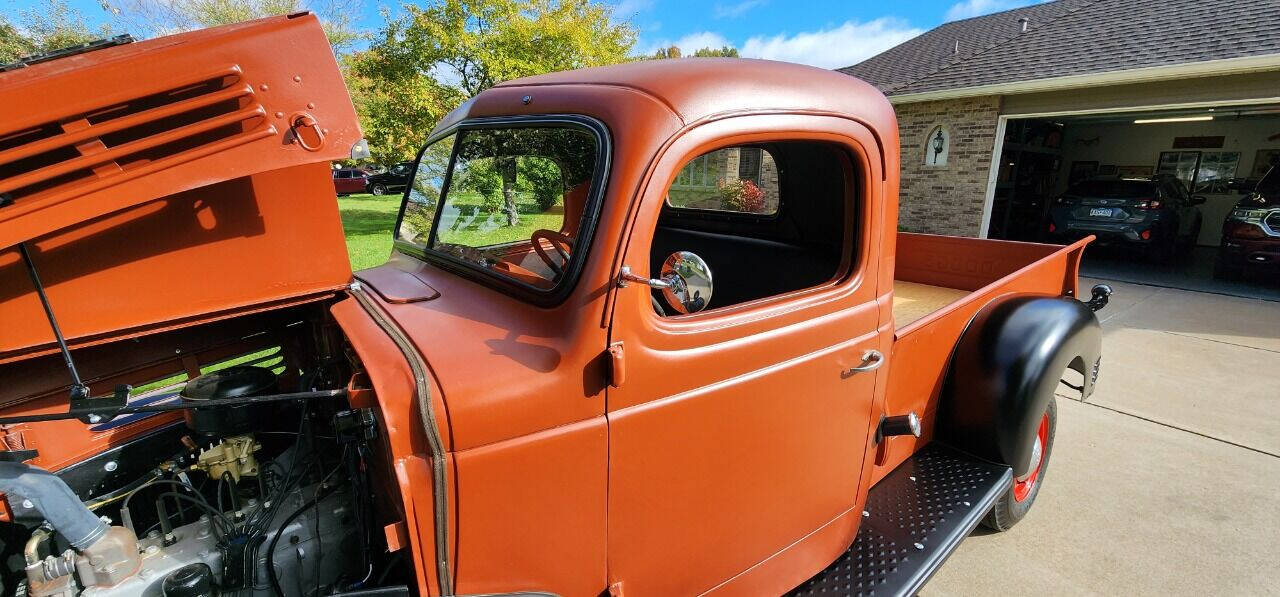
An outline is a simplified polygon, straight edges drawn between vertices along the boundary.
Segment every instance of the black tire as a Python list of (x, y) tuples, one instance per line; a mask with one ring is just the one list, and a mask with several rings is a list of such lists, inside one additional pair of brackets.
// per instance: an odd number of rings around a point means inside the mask
[[(1016, 481), (997, 502), (982, 521), (982, 525), (997, 532), (1007, 531), (1024, 518), (1034, 503), (1044, 482), (1053, 447), (1056, 429), (1056, 398), (1051, 396), (1045, 411), (1048, 420), (1047, 438), (1043, 445), (1038, 473), (1026, 496), (1020, 501), (1015, 498)], [(1038, 432), (1038, 427), (1031, 432)]]
[(369, 190), (371, 194), (380, 196), (383, 195), (387, 195), (388, 190), (385, 184), (380, 183), (376, 183), (371, 185)]

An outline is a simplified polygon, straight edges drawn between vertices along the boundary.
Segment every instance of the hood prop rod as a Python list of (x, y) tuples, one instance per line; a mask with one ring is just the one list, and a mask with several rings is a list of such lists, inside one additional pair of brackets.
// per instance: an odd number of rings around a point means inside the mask
[[(84, 383), (79, 375), (68, 346), (57, 322), (56, 317), (40, 279), (35, 265), (30, 255), (25, 242), (20, 242), (18, 248), (35, 290), (39, 298), (62, 356), (72, 380), (69, 399), (69, 413), (85, 423), (99, 423), (115, 417), (110, 411), (123, 408), (126, 404), (131, 387), (127, 385), (118, 386), (115, 390), (113, 396), (95, 399), (91, 397), (89, 387)], [(109, 416), (104, 417), (103, 410)]]

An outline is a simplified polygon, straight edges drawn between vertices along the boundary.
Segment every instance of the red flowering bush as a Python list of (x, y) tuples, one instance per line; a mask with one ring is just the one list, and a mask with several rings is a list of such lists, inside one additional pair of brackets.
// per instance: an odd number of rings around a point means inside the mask
[(720, 182), (719, 187), (719, 195), (725, 209), (749, 213), (762, 213), (765, 209), (765, 192), (759, 188), (756, 183), (750, 180), (736, 180), (731, 182)]

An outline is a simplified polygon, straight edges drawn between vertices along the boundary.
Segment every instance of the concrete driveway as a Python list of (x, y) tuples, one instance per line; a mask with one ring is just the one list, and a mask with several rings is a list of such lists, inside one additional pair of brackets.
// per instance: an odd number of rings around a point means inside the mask
[(1068, 389), (1060, 396), (1056, 439), (1044, 486), (1032, 511), (1015, 529), (1001, 535), (975, 530), (920, 594), (925, 595), (1280, 595), (1280, 303), (1108, 281), (1116, 289), (1111, 305), (1100, 313), (1104, 330), (1102, 370), (1096, 393), (1083, 403)]

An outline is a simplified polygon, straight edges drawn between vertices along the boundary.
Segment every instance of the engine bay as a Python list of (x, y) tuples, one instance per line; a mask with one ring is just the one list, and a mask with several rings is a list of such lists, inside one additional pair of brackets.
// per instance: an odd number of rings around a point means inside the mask
[[(8, 508), (0, 529), (4, 565), (0, 575), (5, 595), (54, 596), (136, 596), (404, 594), (412, 574), (401, 553), (389, 551), (383, 528), (399, 504), (375, 503), (374, 486), (384, 474), (378, 416), (372, 400), (349, 402), (347, 389), (361, 386), (360, 364), (327, 314), (328, 299), (317, 302), (76, 351), (93, 389), (124, 382), (130, 407), (151, 405), (157, 411), (107, 417), (95, 424), (63, 420), (2, 424), (0, 486)], [(22, 402), (9, 400), (0, 414), (40, 412), (40, 405), (67, 399), (65, 379), (40, 386)], [(23, 361), (0, 364), (0, 383), (20, 372), (57, 371)], [(56, 456), (71, 453), (64, 466), (32, 466), (58, 464)], [(165, 355), (148, 362), (146, 354)], [(133, 358), (120, 358), (126, 347)]]

